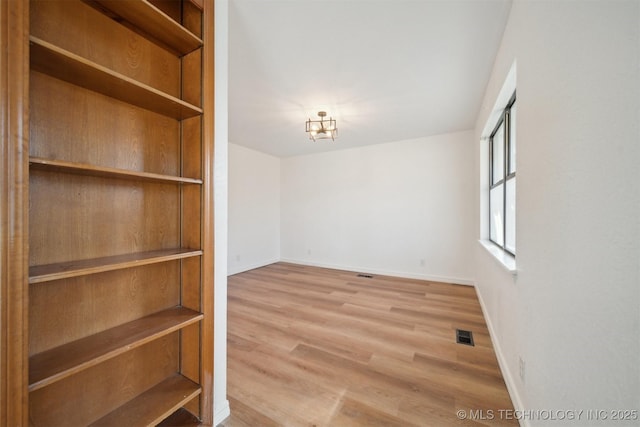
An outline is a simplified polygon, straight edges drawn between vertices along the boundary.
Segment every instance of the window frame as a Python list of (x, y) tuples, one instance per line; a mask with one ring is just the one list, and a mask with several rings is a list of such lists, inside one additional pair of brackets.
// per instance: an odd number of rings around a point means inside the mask
[[(497, 246), (502, 250), (515, 258), (517, 252), (507, 249), (507, 182), (516, 178), (516, 174), (517, 170), (514, 165), (513, 170), (510, 174), (511, 166), (511, 152), (512, 148), (511, 139), (511, 110), (516, 101), (516, 92), (514, 91), (507, 104), (500, 115), (489, 137), (489, 142), (488, 146), (489, 152), (489, 187), (488, 192), (489, 228), (488, 233), (489, 241)], [(492, 205), (491, 190), (502, 186), (502, 198), (503, 202), (502, 211), (502, 244), (499, 243), (492, 239), (493, 223), (491, 217), (492, 211), (491, 209)], [(504, 147), (503, 146), (502, 178), (498, 181), (494, 183), (494, 137), (503, 123)]]

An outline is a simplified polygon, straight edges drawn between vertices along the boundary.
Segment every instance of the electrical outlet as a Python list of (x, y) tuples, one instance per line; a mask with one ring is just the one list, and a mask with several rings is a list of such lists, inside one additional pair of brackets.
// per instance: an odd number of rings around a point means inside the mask
[(426, 263), (425, 259), (420, 259), (419, 263), (421, 267), (424, 267)]
[(240, 262), (241, 258), (241, 257), (240, 255), (236, 255), (236, 261), (239, 262)]
[(520, 357), (518, 358), (519, 362), (519, 374), (520, 378), (523, 383), (525, 382), (525, 361)]
[(308, 249), (307, 252), (308, 255), (311, 255), (311, 249)]

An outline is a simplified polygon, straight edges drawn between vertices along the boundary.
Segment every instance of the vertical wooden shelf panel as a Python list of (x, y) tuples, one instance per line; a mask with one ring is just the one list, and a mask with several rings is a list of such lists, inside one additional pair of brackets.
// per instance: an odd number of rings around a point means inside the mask
[[(202, 217), (204, 213), (203, 194), (200, 188), (193, 186), (191, 188), (183, 187), (181, 215), (183, 219), (183, 227), (181, 233), (181, 245), (192, 245), (203, 246), (203, 224)], [(182, 175), (203, 176), (204, 153), (201, 116), (182, 121), (181, 131), (182, 137), (181, 143), (183, 155), (181, 166)], [(181, 371), (184, 376), (199, 383), (204, 376), (200, 350), (204, 342), (202, 324), (190, 326), (181, 330), (181, 352), (184, 356), (181, 360)], [(203, 92), (203, 59), (202, 50), (196, 50), (182, 57), (182, 74), (181, 91), (183, 99), (195, 105), (202, 106)], [(194, 310), (203, 310), (201, 286), (205, 264), (195, 259), (184, 259), (182, 265), (182, 304)], [(193, 7), (191, 3), (183, 2), (181, 13), (183, 24), (196, 34), (202, 34), (202, 11)], [(188, 402), (184, 408), (193, 413), (201, 413), (206, 400), (200, 399)]]
[(30, 64), (28, 165), (29, 191), (28, 277), (24, 284), (29, 293), (28, 361), (29, 366), (28, 395), (29, 423), (34, 427), (54, 425), (136, 426), (161, 424), (165, 419), (198, 419), (203, 426), (213, 422), (212, 392), (213, 268), (213, 173), (213, 0), (29, 0), (29, 10), (22, 11), (32, 33), (24, 37), (25, 61)]
[(28, 117), (29, 105), (28, 50), (27, 41), (29, 3), (21, 1), (1, 1), (0, 9), (0, 73), (3, 77), (0, 81), (0, 158), (0, 203), (0, 278), (0, 346), (2, 353), (0, 364), (0, 425), (23, 426), (28, 424), (27, 390), (25, 380), (27, 375), (28, 311), (28, 287), (26, 283), (28, 254), (28, 169), (25, 150), (29, 135)]

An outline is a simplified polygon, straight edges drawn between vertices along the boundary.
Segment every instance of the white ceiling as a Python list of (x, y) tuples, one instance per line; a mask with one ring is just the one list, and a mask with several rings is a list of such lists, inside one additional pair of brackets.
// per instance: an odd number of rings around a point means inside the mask
[[(229, 16), (229, 138), (231, 142), (281, 157), (395, 141), (471, 129), (475, 121), (511, 6), (511, 0), (231, 0)], [(336, 141), (310, 141), (305, 131), (305, 120), (316, 117), (321, 109), (336, 119), (339, 133)]]

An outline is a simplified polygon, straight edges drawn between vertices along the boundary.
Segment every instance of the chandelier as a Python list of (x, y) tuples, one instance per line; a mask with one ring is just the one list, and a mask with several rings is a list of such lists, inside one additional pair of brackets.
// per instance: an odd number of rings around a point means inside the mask
[(314, 120), (308, 119), (306, 122), (306, 130), (309, 134), (309, 138), (314, 141), (321, 139), (330, 139), (335, 141), (337, 134), (336, 120), (330, 117), (328, 120), (325, 120), (327, 113), (323, 111), (319, 111), (317, 114), (320, 118), (320, 120)]

